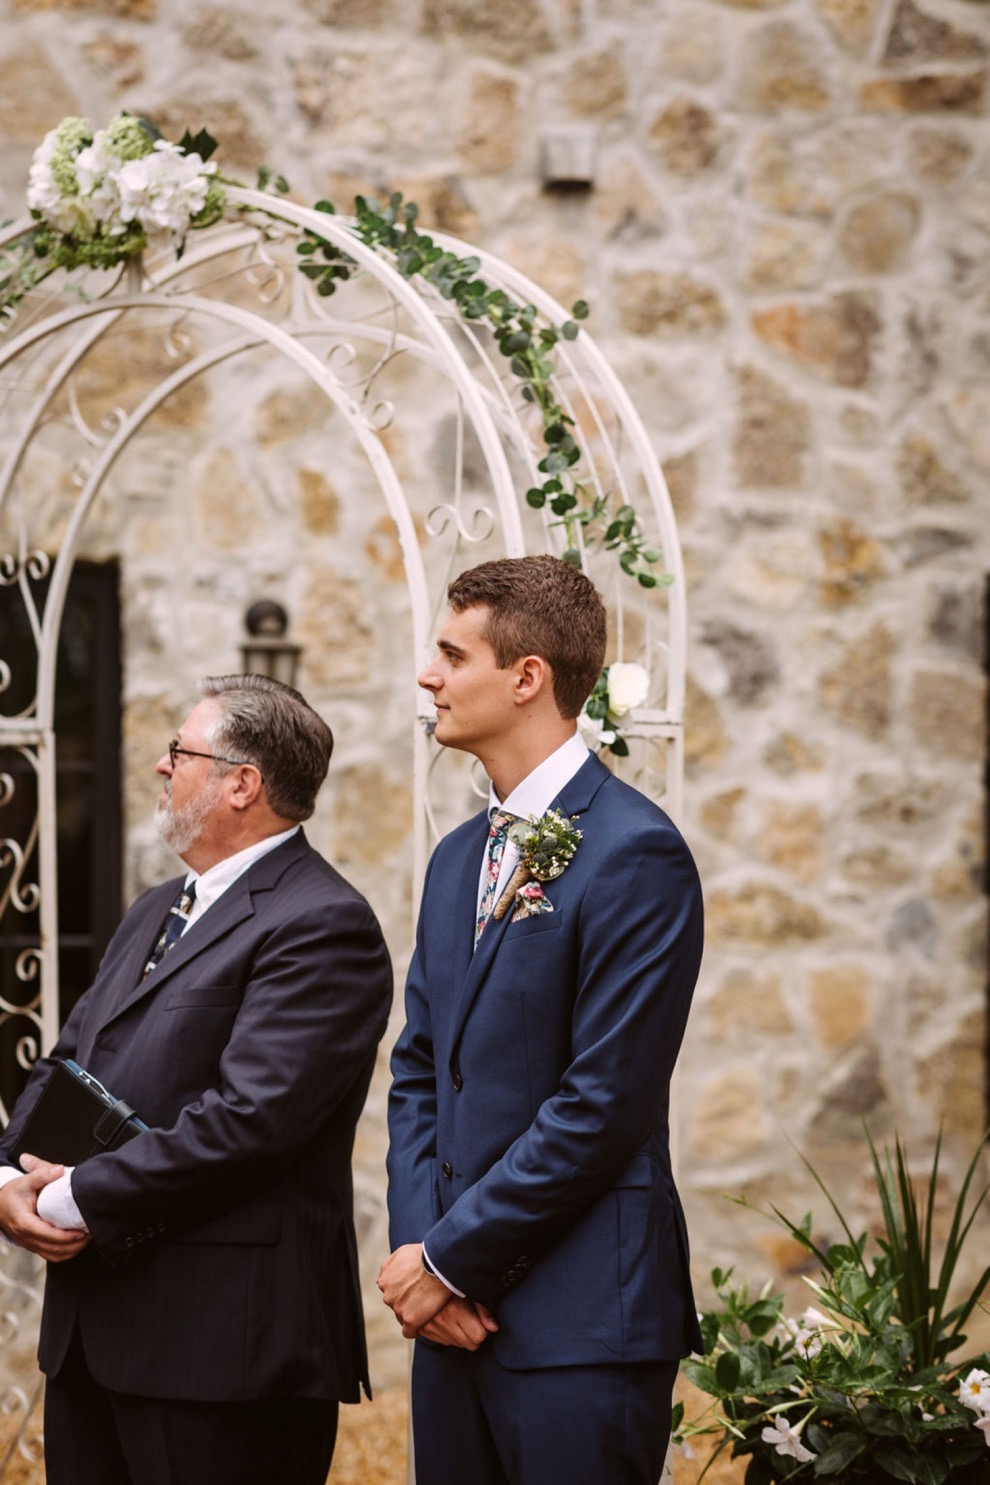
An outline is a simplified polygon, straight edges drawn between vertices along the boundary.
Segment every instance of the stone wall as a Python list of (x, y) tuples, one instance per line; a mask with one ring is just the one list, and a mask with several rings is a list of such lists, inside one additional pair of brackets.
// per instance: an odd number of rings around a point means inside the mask
[[(672, 490), (685, 549), (691, 640), (684, 822), (707, 887), (709, 946), (679, 1081), (679, 1159), (701, 1286), (713, 1262), (786, 1278), (794, 1256), (763, 1218), (725, 1204), (725, 1191), (801, 1214), (814, 1194), (790, 1138), (862, 1215), (869, 1211), (862, 1120), (880, 1137), (897, 1128), (921, 1160), (945, 1123), (947, 1190), (986, 1123), (983, 590), (990, 556), (990, 136), (987, 129), (990, 8), (980, 0), (466, 0), (238, 0), (0, 0), (0, 217), (20, 216), (30, 155), (44, 131), (73, 111), (99, 122), (122, 107), (151, 116), (170, 137), (204, 124), (221, 140), (223, 164), (248, 182), (261, 161), (283, 170), (301, 202), (398, 187), (421, 203), (423, 222), (478, 242), (513, 262), (563, 300), (588, 298), (594, 332), (643, 413)], [(148, 772), (201, 670), (234, 665), (245, 597), (282, 596), (306, 647), (301, 681), (341, 733), (340, 762), (316, 836), (381, 908), (400, 970), (408, 954), (408, 717), (393, 701), (410, 689), (402, 652), (381, 637), (402, 632), (404, 591), (389, 530), (348, 466), (327, 470), (318, 418), (297, 388), (275, 380), (251, 401), (252, 460), (243, 454), (236, 386), (207, 407), (192, 401), (156, 431), (157, 460), (129, 479), (123, 511), (95, 518), (88, 550), (122, 557), (126, 622), (127, 779), (132, 888), (166, 868), (145, 825), (155, 792)], [(369, 1285), (381, 1249), (382, 1074), (361, 1136), (359, 1193)], [(562, 145), (594, 151), (591, 188), (544, 188), (540, 154)], [(374, 1368), (394, 1377), (403, 1359), (373, 1312)]]

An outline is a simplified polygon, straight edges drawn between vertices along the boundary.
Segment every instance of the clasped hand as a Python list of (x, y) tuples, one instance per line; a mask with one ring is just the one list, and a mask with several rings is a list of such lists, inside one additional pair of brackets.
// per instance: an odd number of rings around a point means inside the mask
[(406, 1338), (420, 1337), (442, 1345), (451, 1345), (474, 1351), (499, 1326), (486, 1306), (452, 1294), (442, 1281), (426, 1271), (423, 1265), (423, 1244), (416, 1243), (400, 1246), (381, 1265), (377, 1281), (385, 1304), (392, 1309)]
[(37, 1201), (40, 1190), (64, 1174), (64, 1166), (47, 1162), (26, 1153), (20, 1160), (27, 1174), (11, 1180), (0, 1190), (0, 1228), (11, 1241), (50, 1262), (61, 1262), (75, 1257), (91, 1240), (88, 1232), (55, 1227), (37, 1215)]

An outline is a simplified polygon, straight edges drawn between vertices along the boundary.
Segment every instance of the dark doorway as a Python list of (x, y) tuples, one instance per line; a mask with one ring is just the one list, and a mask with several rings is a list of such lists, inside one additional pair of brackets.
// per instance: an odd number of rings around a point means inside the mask
[[(58, 645), (55, 700), (60, 1007), (60, 1023), (90, 983), (121, 911), (122, 831), (120, 772), (121, 736), (121, 690), (119, 577), (117, 565), (78, 563), (70, 583)], [(18, 715), (34, 698), (34, 646), (18, 588), (0, 588), (0, 654), (11, 666), (11, 683), (0, 699), (5, 716)], [(38, 942), (38, 913), (21, 911), (9, 902), (0, 921), (0, 988), (9, 1008), (27, 1004), (37, 994), (37, 981), (19, 977), (18, 963)], [(31, 762), (14, 748), (0, 748), (0, 770), (10, 776), (14, 793), (0, 813), (0, 834), (26, 846), (37, 807), (37, 782)], [(32, 1031), (27, 1019), (10, 1013), (0, 1026), (0, 1094), (8, 1111), (27, 1074), (18, 1055), (18, 1043)], [(37, 848), (26, 861), (23, 882), (37, 882)], [(0, 888), (8, 883), (13, 863), (5, 862), (0, 872)], [(45, 602), (46, 584), (35, 585), (39, 606)]]

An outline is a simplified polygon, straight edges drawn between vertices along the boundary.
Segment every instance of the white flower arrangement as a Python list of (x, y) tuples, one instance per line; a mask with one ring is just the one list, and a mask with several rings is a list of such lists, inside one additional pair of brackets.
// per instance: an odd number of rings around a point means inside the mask
[(627, 756), (629, 748), (622, 734), (622, 724), (625, 718), (646, 700), (649, 688), (649, 675), (644, 667), (636, 663), (614, 662), (603, 670), (578, 720), (579, 728), (587, 743), (594, 749), (607, 748), (618, 756)]
[(216, 178), (216, 166), (205, 158), (216, 145), (209, 135), (187, 136), (176, 145), (160, 137), (146, 121), (125, 113), (113, 118), (105, 128), (94, 132), (87, 120), (69, 116), (45, 136), (35, 153), (29, 175), (27, 205), (40, 224), (34, 241), (37, 255), (50, 257), (57, 267), (112, 267), (143, 251), (150, 243), (181, 248), (187, 231), (217, 222), (223, 213), (226, 192)]

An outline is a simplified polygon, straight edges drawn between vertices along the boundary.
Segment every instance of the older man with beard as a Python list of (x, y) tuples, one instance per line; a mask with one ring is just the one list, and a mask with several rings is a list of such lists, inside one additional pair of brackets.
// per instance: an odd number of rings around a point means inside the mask
[[(164, 781), (155, 822), (188, 871), (137, 900), (110, 943), (93, 985), (74, 1008), (52, 1053), (35, 1067), (0, 1146), (0, 1231), (49, 1262), (39, 1359), (46, 1376), (45, 1447), (48, 1485), (324, 1485), (333, 1452), (339, 1401), (355, 1401), (368, 1382), (352, 1212), (350, 1151), (393, 993), (388, 953), (370, 905), (308, 844), (299, 823), (310, 816), (333, 749), (331, 731), (296, 691), (261, 676), (228, 676), (201, 682), (202, 697), (156, 766)], [(67, 1170), (24, 1155), (25, 1174), (8, 1161), (55, 1064), (71, 1057), (138, 1112), (149, 1127), (130, 1142)]]

